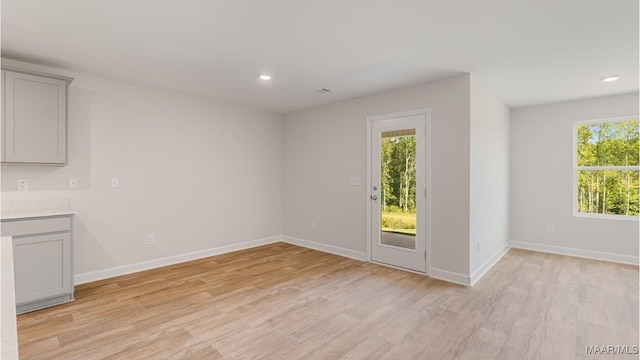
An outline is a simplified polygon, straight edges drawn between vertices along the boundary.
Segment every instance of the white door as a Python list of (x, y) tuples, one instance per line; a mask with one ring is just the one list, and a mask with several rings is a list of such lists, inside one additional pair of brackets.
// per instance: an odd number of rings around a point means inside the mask
[(378, 262), (423, 273), (427, 270), (427, 159), (428, 109), (410, 112), (368, 118), (370, 163), (369, 164), (369, 213), (371, 261)]

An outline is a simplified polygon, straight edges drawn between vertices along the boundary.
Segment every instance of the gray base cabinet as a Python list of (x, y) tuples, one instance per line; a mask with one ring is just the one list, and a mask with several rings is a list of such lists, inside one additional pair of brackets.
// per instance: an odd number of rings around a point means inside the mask
[(13, 236), (14, 273), (15, 279), (16, 305), (18, 314), (68, 302), (74, 300), (74, 290), (72, 264), (72, 215), (50, 217), (9, 220), (2, 220), (2, 236)]

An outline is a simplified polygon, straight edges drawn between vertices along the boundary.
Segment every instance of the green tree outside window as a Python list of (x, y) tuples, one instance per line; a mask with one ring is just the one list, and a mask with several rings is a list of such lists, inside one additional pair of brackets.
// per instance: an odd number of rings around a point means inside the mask
[(636, 216), (640, 213), (639, 197), (640, 191), (639, 164), (640, 160), (639, 123), (637, 119), (631, 119), (580, 123), (577, 127), (576, 169), (577, 181), (577, 209), (579, 213)]

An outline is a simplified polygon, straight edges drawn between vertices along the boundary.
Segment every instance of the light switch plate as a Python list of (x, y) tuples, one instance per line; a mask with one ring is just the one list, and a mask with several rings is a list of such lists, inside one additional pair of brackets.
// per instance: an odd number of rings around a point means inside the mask
[(78, 188), (78, 178), (76, 177), (69, 177), (69, 187), (70, 189), (74, 189)]
[(17, 179), (17, 190), (20, 191), (27, 191), (29, 188), (29, 183), (28, 179)]
[(111, 180), (111, 188), (119, 188), (119, 178), (115, 177), (112, 177)]
[(360, 183), (360, 178), (354, 176), (349, 178), (349, 184), (352, 186), (358, 186)]

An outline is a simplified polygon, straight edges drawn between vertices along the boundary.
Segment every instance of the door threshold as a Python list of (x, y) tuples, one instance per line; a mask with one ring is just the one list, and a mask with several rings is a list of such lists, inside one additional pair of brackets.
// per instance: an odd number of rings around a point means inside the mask
[(425, 272), (422, 272), (410, 269), (392, 265), (380, 262), (375, 261), (373, 260), (369, 260), (369, 262), (375, 264), (380, 265), (391, 268), (405, 271), (421, 275), (425, 275), (427, 276), (429, 275)]

